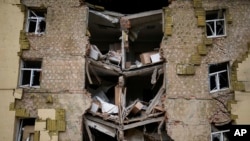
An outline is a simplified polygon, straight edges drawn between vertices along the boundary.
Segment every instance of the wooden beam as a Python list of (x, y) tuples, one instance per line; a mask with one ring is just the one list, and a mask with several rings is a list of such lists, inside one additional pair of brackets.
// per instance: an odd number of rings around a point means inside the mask
[(153, 108), (158, 104), (161, 97), (165, 90), (162, 85), (161, 87), (157, 94), (154, 98), (152, 102), (151, 102), (146, 111), (146, 113), (147, 115), (151, 113)]
[(86, 119), (85, 121), (85, 125), (86, 124), (91, 127), (95, 129), (100, 131), (101, 132), (106, 134), (112, 137), (115, 137), (116, 135), (116, 129), (113, 128), (102, 124), (100, 123), (94, 122), (90, 120)]
[(87, 121), (85, 117), (83, 117), (84, 121), (84, 123), (88, 136), (90, 141), (93, 141), (92, 135), (88, 125), (87, 126)]
[(159, 65), (151, 66), (147, 66), (143, 67), (133, 70), (125, 71), (122, 73), (125, 77), (129, 77), (134, 76), (143, 75), (149, 73), (151, 73), (155, 70), (153, 69), (157, 69), (157, 70), (162, 68), (163, 65), (161, 64), (157, 64)]
[(123, 130), (125, 130), (133, 128), (144, 125), (156, 122), (158, 122), (162, 121), (164, 117), (157, 117), (159, 118), (154, 118), (146, 120), (139, 122), (134, 123), (126, 125), (124, 125)]
[(96, 122), (100, 123), (105, 125), (116, 129), (120, 129), (121, 128), (117, 125), (113, 123), (102, 120), (102, 119), (87, 115), (85, 115), (86, 119)]

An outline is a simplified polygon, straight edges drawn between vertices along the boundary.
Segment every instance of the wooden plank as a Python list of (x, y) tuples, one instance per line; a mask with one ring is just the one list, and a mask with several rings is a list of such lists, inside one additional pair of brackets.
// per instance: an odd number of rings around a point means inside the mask
[(156, 122), (158, 122), (162, 121), (164, 117), (157, 117), (159, 118), (154, 118), (146, 120), (139, 122), (134, 123), (126, 125), (124, 125), (123, 130), (125, 130), (133, 128), (144, 125)]
[(162, 85), (161, 87), (157, 94), (154, 98), (153, 100), (148, 107), (146, 111), (146, 114), (150, 114), (155, 106), (157, 103), (158, 105), (158, 103), (160, 99), (162, 94), (163, 94), (165, 90)]
[(89, 120), (100, 123), (113, 128), (119, 129), (121, 128), (117, 125), (113, 123), (102, 120), (102, 119), (87, 115), (85, 115), (87, 121), (88, 120)]
[(153, 69), (161, 69), (163, 65), (161, 64), (157, 64), (159, 65), (151, 66), (147, 66), (137, 69), (128, 71), (124, 71), (123, 73), (125, 77), (137, 76), (140, 75), (144, 74), (151, 73), (155, 70)]
[(87, 121), (85, 117), (83, 117), (84, 121), (84, 124), (87, 131), (88, 136), (90, 141), (93, 141), (92, 135), (88, 125), (86, 124), (86, 120)]
[(95, 129), (100, 131), (101, 132), (113, 137), (117, 136), (116, 135), (116, 130), (115, 129), (99, 123), (91, 121), (91, 120), (86, 119), (86, 122), (85, 123), (89, 126)]

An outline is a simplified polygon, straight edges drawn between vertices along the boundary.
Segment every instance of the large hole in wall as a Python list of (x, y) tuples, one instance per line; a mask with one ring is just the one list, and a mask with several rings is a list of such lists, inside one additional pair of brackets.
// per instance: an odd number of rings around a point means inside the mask
[(135, 65), (141, 59), (140, 56), (142, 53), (147, 52), (157, 51), (159, 50), (163, 35), (162, 28), (162, 9), (150, 11), (129, 15), (124, 14), (115, 12), (107, 11), (98, 11), (90, 8), (89, 12), (88, 29), (90, 35), (89, 40), (90, 44), (95, 46), (103, 55), (110, 53), (110, 51), (115, 51), (121, 54), (122, 38), (122, 30), (120, 24), (120, 18), (129, 19), (129, 26), (132, 26), (127, 29), (128, 38), (127, 47), (125, 47), (125, 61), (130, 65)]
[[(162, 26), (162, 8), (167, 5), (161, 5), (160, 7), (145, 10), (133, 11), (130, 14), (111, 11), (106, 9), (98, 10), (92, 7), (89, 8), (88, 32), (89, 40), (89, 45), (87, 49), (86, 60), (86, 78), (85, 88), (91, 93), (92, 101), (92, 105), (84, 116), (85, 121), (83, 124), (86, 128), (84, 135), (85, 140), (101, 140), (105, 138), (109, 140), (121, 140), (126, 139), (130, 140), (137, 139), (133, 134), (134, 130), (143, 137), (138, 140), (146, 140), (145, 131), (157, 135), (157, 131), (160, 127), (160, 123), (164, 122), (164, 108), (161, 99), (165, 91), (163, 87), (164, 75), (163, 67), (164, 61), (159, 52), (160, 45), (163, 37)], [(119, 125), (124, 126), (124, 129), (116, 127)]]

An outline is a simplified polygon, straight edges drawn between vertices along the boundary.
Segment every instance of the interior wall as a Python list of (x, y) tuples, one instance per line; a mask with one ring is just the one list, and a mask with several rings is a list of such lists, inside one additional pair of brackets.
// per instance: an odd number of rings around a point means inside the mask
[(10, 103), (15, 101), (13, 94), (13, 90), (16, 88), (17, 84), (19, 62), (19, 58), (17, 54), (20, 50), (19, 43), (19, 33), (23, 26), (23, 18), (24, 16), (19, 7), (20, 1), (16, 0), (5, 1), (1, 0), (0, 3), (0, 23), (1, 27), (0, 36), (0, 65), (1, 63), (0, 72), (0, 97), (1, 95), (0, 102), (0, 116), (1, 114), (0, 123), (0, 140), (7, 141), (13, 141), (14, 137), (15, 112), (9, 110)]

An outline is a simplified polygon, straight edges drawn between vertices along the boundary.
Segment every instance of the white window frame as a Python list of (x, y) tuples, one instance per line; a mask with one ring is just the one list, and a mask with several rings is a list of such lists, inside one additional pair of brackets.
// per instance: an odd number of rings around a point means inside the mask
[(221, 141), (226, 141), (224, 137), (224, 133), (230, 132), (230, 130), (221, 130), (223, 131), (212, 132), (211, 135), (211, 141), (213, 141), (214, 137), (217, 138), (215, 137), (220, 137), (218, 139)]
[[(210, 93), (212, 93), (223, 90), (228, 89), (230, 85), (229, 78), (229, 67), (227, 63), (227, 69), (218, 71), (217, 72), (209, 73), (209, 85), (211, 82), (211, 77), (214, 76), (215, 76), (215, 81), (216, 85), (215, 89), (211, 90), (211, 85), (208, 86), (210, 86), (209, 90), (210, 88)], [(220, 78), (219, 75), (224, 72), (227, 72), (228, 82), (228, 88), (220, 88), (220, 80), (219, 82)]]
[[(30, 22), (36, 22), (35, 32), (34, 30), (34, 32), (30, 32), (30, 33), (39, 34), (44, 34), (44, 32), (41, 32), (40, 29), (40, 24), (43, 20), (46, 24), (45, 19), (45, 17), (37, 16), (35, 12), (34, 11), (29, 9), (27, 15), (27, 21), (26, 28), (26, 32), (29, 32), (30, 24)], [(31, 16), (31, 13), (35, 15), (36, 16)]]
[[(35, 77), (34, 72), (41, 72), (42, 70), (43, 69), (35, 68), (24, 68), (24, 61), (21, 62), (20, 76), (19, 87), (31, 87), (40, 88), (40, 85), (33, 85), (34, 79), (34, 75)], [(30, 79), (28, 84), (23, 85), (22, 82), (24, 78), (23, 77), (24, 74), (22, 73), (25, 71), (30, 71)]]
[[(212, 32), (212, 35), (209, 36), (207, 35), (208, 38), (223, 37), (226, 36), (226, 26), (225, 22), (226, 24), (225, 16), (225, 12), (223, 12), (223, 18), (221, 19), (217, 18), (219, 19), (207, 20), (206, 21), (206, 26), (208, 26), (209, 27), (211, 32)], [(224, 34), (222, 35), (217, 35), (217, 25), (216, 27), (217, 23), (217, 22), (221, 22), (222, 21), (223, 22)], [(208, 23), (211, 23), (212, 22), (214, 26), (212, 28), (211, 25)], [(218, 11), (217, 12), (218, 14)]]

